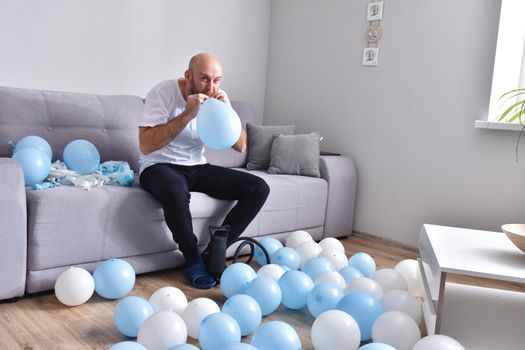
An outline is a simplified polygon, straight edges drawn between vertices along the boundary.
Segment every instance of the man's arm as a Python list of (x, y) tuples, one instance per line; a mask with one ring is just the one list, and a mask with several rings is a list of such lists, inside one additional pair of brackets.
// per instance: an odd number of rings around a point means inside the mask
[(172, 141), (186, 126), (197, 115), (200, 104), (209, 97), (201, 93), (188, 96), (185, 110), (175, 118), (165, 124), (162, 124), (151, 127), (139, 127), (139, 143), (141, 152), (146, 155), (160, 149)]
[(247, 138), (245, 129), (242, 127), (240, 136), (236, 143), (232, 146), (233, 149), (241, 153), (245, 151), (246, 147), (246, 140)]

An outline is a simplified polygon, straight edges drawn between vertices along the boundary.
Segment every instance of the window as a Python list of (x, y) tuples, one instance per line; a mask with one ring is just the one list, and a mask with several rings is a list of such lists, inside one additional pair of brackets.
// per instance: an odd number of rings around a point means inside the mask
[[(525, 1), (521, 0), (502, 0), (500, 19), (496, 52), (488, 120), (493, 122), (497, 122), (499, 116), (504, 110), (500, 97), (507, 92), (520, 87), (525, 87), (525, 61), (524, 56), (525, 34), (525, 22), (522, 17), (525, 12)], [(512, 100), (507, 102), (511, 104)]]

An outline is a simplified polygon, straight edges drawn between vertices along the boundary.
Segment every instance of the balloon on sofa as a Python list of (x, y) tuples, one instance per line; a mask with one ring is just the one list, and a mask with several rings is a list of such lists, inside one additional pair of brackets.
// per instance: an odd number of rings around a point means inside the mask
[(83, 175), (94, 172), (98, 167), (100, 163), (100, 155), (95, 145), (86, 140), (80, 139), (76, 139), (67, 144), (63, 152), (63, 158), (68, 169), (76, 171)]
[(13, 154), (12, 158), (18, 161), (22, 168), (24, 175), (24, 180), (25, 184), (29, 186), (42, 182), (48, 175), (50, 171), (51, 167), (51, 161), (49, 157), (42, 151), (38, 149), (32, 148), (26, 148), (20, 150)]
[(43, 138), (39, 136), (34, 135), (30, 135), (24, 137), (17, 142), (16, 142), (14, 146), (13, 153), (14, 154), (23, 149), (31, 148), (39, 150), (43, 152), (49, 157), (50, 161), (52, 160), (52, 150), (48, 142)]
[(197, 130), (200, 138), (204, 144), (210, 148), (219, 150), (228, 148), (234, 145), (240, 137), (242, 129), (241, 121), (233, 108), (227, 104), (217, 99), (211, 98), (203, 102), (199, 110), (197, 117)]

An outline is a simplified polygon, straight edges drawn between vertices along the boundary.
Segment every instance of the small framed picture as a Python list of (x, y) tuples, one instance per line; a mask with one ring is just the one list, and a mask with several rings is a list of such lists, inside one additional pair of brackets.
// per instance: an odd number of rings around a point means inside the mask
[(362, 65), (371, 66), (377, 66), (378, 62), (379, 48), (364, 48), (363, 54)]
[(373, 2), (368, 4), (367, 16), (367, 20), (370, 21), (380, 20), (382, 19), (383, 11), (383, 1), (376, 1), (378, 2)]

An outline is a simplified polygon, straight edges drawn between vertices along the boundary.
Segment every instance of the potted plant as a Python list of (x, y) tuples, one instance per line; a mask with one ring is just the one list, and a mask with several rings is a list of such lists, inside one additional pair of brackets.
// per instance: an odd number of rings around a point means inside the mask
[(525, 129), (525, 122), (524, 118), (525, 110), (525, 92), (525, 88), (519, 88), (510, 91), (502, 95), (499, 100), (504, 99), (504, 103), (513, 103), (498, 117), (498, 122), (504, 121), (510, 123), (519, 123), (522, 127), (519, 133), (515, 151), (516, 153), (516, 161), (518, 161), (519, 142), (523, 133)]

